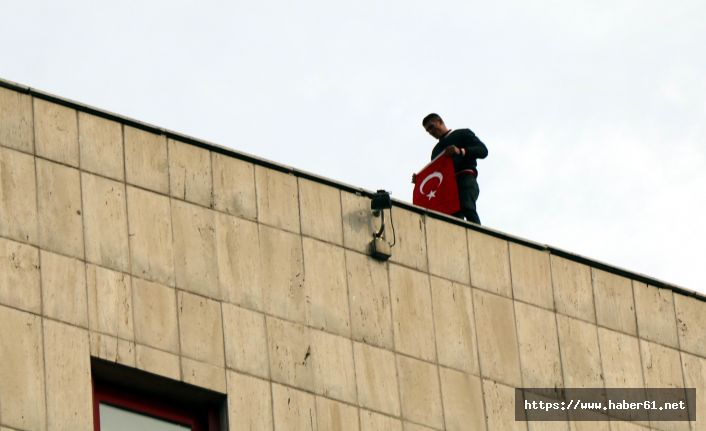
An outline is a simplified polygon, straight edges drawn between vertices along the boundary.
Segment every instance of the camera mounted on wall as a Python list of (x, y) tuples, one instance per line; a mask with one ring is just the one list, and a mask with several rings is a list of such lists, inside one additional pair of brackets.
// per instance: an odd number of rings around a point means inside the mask
[(394, 226), (392, 220), (391, 210), (392, 206), (390, 192), (383, 190), (378, 190), (371, 196), (371, 209), (373, 216), (381, 218), (380, 228), (377, 232), (373, 233), (373, 240), (370, 245), (370, 253), (372, 257), (378, 260), (385, 261), (391, 257), (391, 247), (394, 246), (394, 240), (392, 244), (388, 243), (385, 237), (385, 209), (390, 210), (390, 218), (392, 226), (394, 239)]

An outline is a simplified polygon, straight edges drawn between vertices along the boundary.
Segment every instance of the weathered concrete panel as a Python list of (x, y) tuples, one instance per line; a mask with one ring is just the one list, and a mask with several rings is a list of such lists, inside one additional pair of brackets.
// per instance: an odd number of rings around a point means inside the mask
[(90, 352), (91, 356), (99, 358), (104, 360), (121, 364), (130, 367), (136, 368), (136, 346), (134, 342), (117, 338), (113, 336), (103, 334), (96, 332), (89, 332), (89, 338)]
[(41, 294), (39, 264), (39, 253), (37, 248), (0, 237), (0, 304), (6, 305), (39, 314), (41, 309)]
[(212, 182), (210, 151), (191, 145), (170, 139), (168, 141), (170, 194), (174, 197), (208, 207), (212, 207)]
[(30, 153), (34, 152), (34, 143), (32, 101), (31, 96), (6, 89), (0, 87), (0, 145), (16, 149)]
[(400, 420), (387, 416), (366, 410), (361, 409), (360, 414), (360, 427), (361, 431), (402, 431), (402, 424)]
[(83, 173), (82, 178), (85, 245), (86, 243), (86, 260), (121, 271), (129, 271), (129, 251), (125, 184), (88, 174)]
[(88, 315), (89, 329), (129, 340), (134, 338), (132, 295), (132, 285), (130, 277), (123, 273), (88, 264), (86, 270), (88, 297)]
[(356, 385), (352, 343), (349, 339), (324, 332), (312, 330), (310, 334), (312, 348), (310, 358), (314, 369), (315, 391), (322, 395), (351, 403), (357, 403)]
[(521, 374), (514, 314), (512, 300), (474, 289), (473, 297), (480, 362), (480, 371), (483, 376), (518, 387), (521, 385)]
[[(396, 207), (393, 208), (391, 217), (394, 222), (395, 230), (396, 243), (392, 250), (391, 262), (397, 263), (423, 271), (427, 271), (427, 250), (425, 232), (425, 225), (423, 217), (419, 214)], [(386, 227), (387, 232), (386, 237), (391, 242), (391, 224), (388, 220), (390, 226)], [(371, 236), (368, 242), (372, 240)]]
[(167, 197), (131, 187), (127, 187), (128, 220), (129, 226), (129, 241), (131, 260), (131, 269), (133, 275), (171, 285), (174, 285), (174, 265), (171, 216), (169, 199)]
[(400, 404), (395, 356), (392, 352), (361, 343), (354, 343), (354, 347), (357, 387), (360, 406), (395, 416), (400, 416)]
[(403, 426), (404, 431), (436, 431), (434, 430), (436, 429), (409, 422), (405, 422), (404, 421)]
[[(706, 392), (706, 359), (692, 355), (687, 353), (681, 352), (681, 358), (684, 376), (684, 383), (686, 388), (695, 388), (697, 393), (696, 402), (696, 417), (697, 421), (694, 425), (698, 424), (703, 425), (703, 420), (706, 416), (706, 397), (702, 395)], [(697, 430), (699, 429), (696, 425), (692, 429)]]
[(359, 421), (358, 412), (356, 408), (352, 406), (320, 397), (316, 397), (317, 424), (319, 430), (336, 431), (359, 431)]
[(272, 400), (269, 382), (233, 372), (228, 371), (227, 376), (229, 429), (230, 431), (251, 430), (273, 431)]
[(0, 235), (24, 242), (36, 244), (38, 239), (37, 226), (37, 192), (35, 168), (35, 162), (32, 156), (0, 147)]
[[(177, 322), (176, 297), (175, 289), (162, 285), (137, 278), (132, 278), (135, 338), (136, 342), (174, 353), (179, 353), (179, 342)], [(138, 363), (139, 361), (139, 349), (138, 351)]]
[(509, 248), (513, 290), (514, 298), (526, 302), (545, 308), (553, 310), (554, 306), (549, 253), (511, 242)]
[(639, 334), (641, 338), (660, 343), (676, 348), (678, 344), (677, 328), (674, 305), (674, 296), (671, 290), (646, 285), (646, 284), (633, 281), (633, 288), (636, 308), (637, 322)]
[(593, 282), (597, 324), (632, 335), (636, 335), (636, 321), (631, 280), (620, 276), (593, 268)]
[(601, 361), (597, 335), (597, 328), (593, 325), (568, 317), (558, 315), (557, 320), (565, 387), (604, 387), (602, 375)]
[(81, 261), (41, 250), (40, 255), (41, 263), (42, 306), (43, 315), (75, 325), (88, 327), (85, 264)]
[(175, 380), (180, 380), (180, 359), (177, 355), (138, 344), (136, 347), (136, 364), (137, 368), (148, 372)]
[(641, 367), (635, 366), (641, 362), (640, 354), (640, 350), (637, 338), (607, 329), (602, 328), (598, 328), (598, 332), (600, 351), (602, 359), (602, 368), (606, 387), (641, 388), (644, 384)]
[(515, 421), (514, 400), (515, 402), (514, 388), (489, 380), (483, 379), (483, 391), (486, 405), (487, 425), (488, 430), (502, 430), (523, 431), (527, 430), (527, 422)]
[(307, 301), (307, 324), (313, 327), (350, 337), (350, 317), (346, 279), (345, 261), (343, 248), (307, 238), (303, 238), (304, 262), (304, 282)]
[[(215, 217), (216, 227), (216, 246), (218, 273), (218, 281), (220, 285), (220, 292), (227, 301), (257, 310), (264, 310), (263, 295), (263, 284), (260, 274), (260, 243), (257, 223), (220, 213), (216, 213)], [(287, 238), (297, 238), (292, 235)], [(297, 246), (300, 250), (300, 242)]]
[(306, 321), (306, 302), (304, 282), (304, 272), (303, 255), (301, 239), (298, 235), (260, 225), (259, 230), (259, 244), (260, 248), (259, 265), (259, 272), (260, 290), (263, 295), (263, 304), (266, 312), (273, 315), (302, 323)]
[(8, 308), (0, 306), (0, 357), (2, 361), (0, 365), (0, 416), (3, 424), (20, 429), (33, 430), (46, 430), (46, 414), (44, 371), (44, 352), (42, 338), (42, 325), (40, 317)]
[(682, 372), (680, 355), (678, 350), (669, 348), (649, 341), (640, 340), (640, 348), (642, 356), (642, 362), (645, 381), (647, 387), (658, 388), (684, 388), (684, 380)]
[(336, 188), (300, 178), (299, 181), (299, 194), (301, 213), (301, 230), (303, 235), (307, 235), (324, 241), (341, 245), (343, 240), (340, 191)]
[(81, 189), (78, 170), (54, 163), (37, 159), (37, 177), (39, 228), (39, 244), (41, 248), (83, 259), (84, 251), (82, 216)]
[(431, 361), (436, 360), (436, 354), (432, 314), (431, 296), (428, 275), (396, 265), (389, 265), (395, 347), (397, 351)]
[(190, 359), (186, 357), (181, 357), (181, 363), (182, 377), (184, 382), (193, 385), (209, 389), (216, 392), (222, 393), (226, 393), (226, 383), (225, 368), (222, 366), (218, 366)]
[(213, 188), (213, 200), (215, 208), (233, 215), (250, 219), (257, 219), (257, 204), (255, 188), (254, 165), (250, 163), (220, 154), (212, 152)]
[(310, 394), (276, 384), (272, 384), (274, 418), (275, 430), (301, 431), (318, 431), (316, 412), (315, 397)]
[(300, 218), (297, 177), (262, 167), (255, 166), (255, 176), (257, 195), (257, 214), (260, 222), (296, 233), (300, 233)]
[(128, 126), (124, 126), (124, 133), (125, 161), (126, 179), (128, 183), (164, 194), (169, 192), (168, 162), (166, 137)]
[(557, 312), (581, 319), (593, 322), (595, 321), (595, 313), (593, 299), (593, 293), (590, 268), (587, 266), (564, 258), (552, 255), (551, 260), (552, 278), (553, 282), (555, 303)]
[(124, 180), (125, 173), (124, 164), (122, 127), (120, 123), (82, 112), (78, 113), (78, 127), (81, 169), (87, 171), (112, 178), (120, 181)]
[(314, 371), (312, 352), (313, 348), (310, 335), (310, 329), (300, 325), (269, 317), (266, 320), (271, 377), (273, 381), (294, 386), (311, 391), (315, 390)]
[(346, 251), (345, 255), (350, 308), (351, 312), (351, 326), (353, 339), (389, 349), (393, 349), (390, 292), (388, 280), (387, 265), (354, 252)]
[[(655, 388), (685, 388), (685, 382), (680, 354), (678, 350), (673, 349), (647, 341), (641, 340), (640, 345), (642, 356), (642, 367), (644, 375), (646, 387)], [(651, 427), (667, 431), (687, 431), (691, 428), (689, 422), (679, 422), (671, 421), (667, 422), (657, 421), (651, 421)]]
[(92, 388), (88, 332), (78, 328), (49, 320), (44, 318), (44, 348), (46, 372), (47, 430), (64, 430), (93, 431), (93, 415)]
[(444, 368), (440, 368), (441, 389), (443, 396), (444, 414), (446, 430), (450, 431), (473, 430), (485, 430), (483, 398), (480, 379), (475, 376)]
[(230, 368), (265, 378), (269, 377), (267, 341), (264, 315), (223, 302), (223, 318), (226, 365)]
[(502, 295), (508, 297), (512, 296), (511, 280), (508, 247), (507, 241), (496, 238), (473, 230), (468, 230), (468, 246), (470, 258), (470, 265), (471, 285), (475, 287)]
[(174, 262), (177, 287), (191, 292), (218, 299), (222, 299), (218, 278), (218, 262), (216, 256), (216, 225), (214, 217), (215, 212), (192, 204), (172, 199), (171, 204), (172, 221), (174, 240)]
[(456, 284), (440, 278), (432, 277), (431, 282), (434, 322), (438, 355), (440, 364), (474, 374), (479, 374), (477, 348), (471, 289), (467, 286)]
[(219, 302), (178, 290), (177, 296), (181, 355), (222, 367), (224, 366), (224, 351), (221, 306)]
[(516, 322), (522, 371), (523, 387), (562, 387), (563, 383), (560, 352), (559, 351), (558, 335), (555, 318), (555, 314), (546, 310), (519, 302), (515, 302)]
[(684, 296), (680, 294), (674, 293), (675, 307), (679, 340), (681, 349), (706, 358), (706, 331), (703, 330), (706, 328), (706, 314), (704, 311), (704, 301), (694, 298)]
[(79, 167), (78, 126), (77, 113), (73, 109), (43, 100), (34, 98), (35, 149), (38, 156), (76, 167)]
[(398, 355), (397, 362), (400, 385), (401, 408), (403, 417), (411, 421), (437, 428), (443, 428), (443, 417), (441, 397), (437, 367), (429, 363)]
[(426, 218), (426, 238), (429, 262), (429, 272), (433, 274), (465, 284), (470, 284), (468, 260), (468, 249), (465, 228), (443, 221), (431, 218)]

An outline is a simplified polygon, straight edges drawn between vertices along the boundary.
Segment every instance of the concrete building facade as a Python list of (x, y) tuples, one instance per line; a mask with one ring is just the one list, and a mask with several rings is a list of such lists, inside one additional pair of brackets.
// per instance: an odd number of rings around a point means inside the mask
[[(94, 379), (98, 369), (133, 369), (220, 395), (223, 430), (411, 431), (434, 430), (706, 430), (706, 350), (706, 304), (699, 294), (558, 250), (396, 202), (391, 209), (396, 243), (387, 263), (370, 258), (368, 248), (379, 219), (371, 215), (368, 192), (2, 81), (0, 85), (0, 431), (95, 430)], [(689, 387), (697, 389), (697, 422), (515, 422), (513, 389), (517, 387)]]

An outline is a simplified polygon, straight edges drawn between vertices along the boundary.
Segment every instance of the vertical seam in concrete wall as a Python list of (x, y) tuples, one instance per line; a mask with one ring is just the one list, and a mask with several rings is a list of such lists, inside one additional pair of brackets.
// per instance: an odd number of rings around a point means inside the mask
[[(263, 313), (264, 326), (265, 336), (266, 350), (266, 354), (268, 370), (268, 377), (267, 381), (269, 389), (270, 395), (270, 412), (272, 428), (274, 431), (275, 425), (274, 402), (273, 384), (272, 375), (272, 370), (270, 358), (269, 340), (268, 321), (268, 316)], [(227, 396), (231, 396), (232, 394), (227, 393)]]
[(384, 262), (387, 268), (386, 272), (388, 284), (388, 294), (390, 297), (390, 313), (392, 325), (392, 350), (395, 363), (396, 379), (398, 396), (399, 416), (401, 421), (403, 416), (402, 403), (401, 385), (399, 369), (399, 363), (398, 356), (395, 333), (395, 316), (393, 310), (392, 302), (394, 301), (391, 290), (390, 265), (389, 261)]
[[(83, 175), (81, 155), (79, 121), (79, 116), (78, 111), (74, 111), (75, 115), (77, 135), (78, 157), (78, 169), (79, 185), (81, 208), (81, 217), (83, 252), (84, 287), (86, 298), (86, 324), (87, 334), (89, 334), (90, 328), (90, 317), (88, 287), (88, 280), (87, 267), (88, 263), (87, 254), (87, 244), (85, 224), (85, 210), (83, 184)], [(90, 359), (90, 335), (88, 340), (89, 350), (89, 361)], [(116, 356), (117, 354), (117, 331), (116, 333)]]
[[(402, 400), (400, 376), (399, 373), (397, 356), (395, 332), (395, 321), (393, 311), (393, 302), (392, 289), (390, 275), (390, 260), (384, 261), (387, 284), (388, 288), (389, 308), (389, 315), (391, 326), (390, 325), (392, 346), (391, 347), (391, 352), (393, 355), (396, 377), (397, 401), (398, 401), (397, 405), (399, 413), (400, 422), (402, 422)], [(390, 217), (392, 221), (392, 208), (390, 208)], [(369, 257), (365, 253), (364, 256)]]
[[(677, 349), (679, 356), (680, 366), (682, 374), (682, 383), (684, 388), (688, 387), (687, 386), (686, 375), (684, 368), (684, 361), (683, 356), (685, 352), (682, 349), (679, 334), (679, 327), (678, 318), (676, 312), (676, 303), (675, 292), (671, 290), (670, 294), (672, 295), (672, 309), (674, 314), (676, 330), (677, 340)], [(696, 429), (696, 423), (694, 420), (693, 423), (690, 420), (690, 429)], [(649, 290), (649, 286), (647, 283), (646, 286)], [(688, 406), (687, 407), (687, 411), (689, 411)], [(697, 412), (694, 412), (696, 416)]]
[(680, 351), (684, 351), (681, 345), (681, 338), (679, 332), (679, 320), (678, 316), (676, 312), (676, 296), (677, 294), (673, 291), (670, 292), (670, 293), (672, 297), (672, 308), (674, 315), (676, 329), (675, 327), (677, 338), (677, 347)]
[(357, 368), (355, 358), (355, 353), (354, 336), (352, 326), (352, 315), (350, 303), (350, 290), (348, 280), (347, 253), (345, 247), (343, 247), (343, 231), (344, 227), (343, 222), (343, 211), (341, 191), (338, 189), (339, 202), (339, 206), (341, 213), (341, 247), (343, 254), (344, 274), (343, 274), (346, 287), (346, 301), (348, 312), (348, 319), (349, 336), (348, 341), (350, 342), (352, 359), (354, 370), (354, 388), (356, 405), (360, 404), (358, 393), (357, 381)]
[[(78, 169), (79, 185), (81, 208), (81, 219), (83, 246), (83, 258), (84, 286), (84, 292), (86, 300), (85, 311), (86, 309), (86, 329), (83, 336), (86, 340), (88, 349), (88, 363), (90, 364), (91, 348), (90, 325), (90, 313), (88, 289), (88, 280), (87, 267), (88, 263), (87, 254), (87, 247), (85, 223), (85, 209), (84, 202), (83, 179), (79, 122), (79, 115), (78, 111), (74, 111), (77, 131), (76, 142), (78, 149)], [(91, 384), (90, 396), (91, 402), (91, 407), (93, 407), (93, 394), (92, 387), (93, 378), (91, 366), (89, 366), (88, 372), (89, 380)], [(116, 349), (116, 361), (118, 354), (118, 337), (117, 330), (115, 335)], [(94, 419), (94, 415), (90, 415), (90, 422), (95, 428)]]
[[(483, 405), (483, 409), (485, 429), (488, 430), (488, 417), (487, 408), (485, 400), (484, 382), (480, 356), (480, 347), (478, 341), (478, 323), (476, 317), (475, 306), (474, 289), (471, 283), (469, 285), (471, 301), (471, 309), (473, 317), (474, 335), (476, 347), (476, 358), (478, 366), (478, 372), (481, 394), (481, 401)], [(466, 240), (466, 246), (469, 263), (469, 283), (471, 279), (470, 254), (468, 231), (468, 229), (464, 229)]]
[(518, 357), (518, 365), (520, 368), (520, 384), (524, 387), (524, 376), (522, 362), (522, 357), (519, 345), (520, 341), (518, 326), (517, 317), (515, 306), (516, 302), (514, 295), (514, 291), (512, 271), (512, 266), (510, 260), (510, 251), (509, 242), (505, 241), (506, 248), (507, 252), (507, 261), (510, 279), (510, 298), (512, 302), (513, 320), (514, 325), (516, 333), (516, 349)]
[[(225, 383), (225, 389), (224, 391), (226, 395), (225, 404), (223, 407), (225, 414), (220, 416), (226, 420), (221, 420), (220, 427), (220, 431), (226, 431), (230, 426), (228, 423), (228, 374), (228, 355), (226, 351), (226, 335), (225, 314), (223, 311), (223, 303), (226, 301), (218, 301), (218, 305), (221, 310), (221, 331), (223, 334), (223, 379)], [(267, 331), (267, 325), (265, 325), (265, 331)], [(270, 364), (269, 358), (266, 363)], [(267, 337), (265, 337), (265, 342), (267, 342)], [(217, 230), (215, 234), (219, 234)], [(220, 287), (220, 282), (217, 283)]]
[[(510, 298), (512, 302), (513, 321), (516, 334), (516, 349), (518, 357), (518, 363), (520, 374), (520, 383), (524, 388), (524, 375), (522, 362), (523, 361), (520, 349), (520, 338), (519, 334), (516, 309), (515, 310), (516, 302), (514, 295), (514, 287), (511, 262), (509, 241), (504, 240), (507, 253), (507, 262), (510, 279)], [(529, 425), (527, 421), (524, 421), (525, 429), (529, 429)]]
[(214, 209), (215, 207), (214, 189), (213, 168), (213, 153), (208, 149), (208, 158), (210, 178), (209, 202), (209, 208)]
[(635, 281), (632, 279), (630, 283), (631, 287), (634, 307), (635, 317), (636, 333), (638, 348), (638, 352), (640, 360), (640, 369), (643, 382), (643, 388), (646, 388), (647, 386), (644, 369), (643, 362), (642, 344), (640, 336), (640, 332), (637, 319), (637, 302), (635, 299)]
[[(44, 394), (44, 427), (48, 428), (47, 388), (46, 387), (47, 380), (46, 365), (46, 351), (44, 339), (44, 323), (45, 319), (44, 314), (43, 287), (42, 271), (41, 270), (42, 264), (41, 241), (40, 237), (41, 231), (39, 227), (40, 220), (39, 211), (39, 197), (40, 193), (39, 188), (37, 161), (36, 154), (33, 154), (33, 158), (35, 171), (35, 186), (37, 190), (36, 195), (37, 221), (37, 252), (38, 254), (40, 294), (40, 327), (40, 338), (42, 345), (43, 384)], [(32, 115), (32, 129), (33, 141), (36, 140), (36, 131), (35, 108), (34, 97), (31, 97)]]
[[(562, 355), (561, 339), (559, 331), (558, 316), (556, 308), (556, 298), (554, 290), (554, 286), (552, 262), (551, 254), (547, 253), (549, 264), (550, 286), (552, 293), (552, 310), (555, 326), (555, 330), (558, 349), (561, 378), (561, 387), (566, 387), (566, 381)], [(568, 419), (568, 412), (567, 414), (566, 419), (567, 428), (571, 427)]]
[(181, 326), (181, 315), (179, 311), (179, 291), (177, 287), (176, 266), (174, 243), (174, 225), (172, 205), (172, 200), (170, 191), (171, 183), (170, 154), (170, 148), (168, 140), (165, 135), (165, 142), (167, 154), (167, 163), (168, 185), (167, 197), (169, 204), (169, 213), (171, 238), (172, 260), (172, 268), (174, 272), (174, 290), (175, 294), (174, 299), (177, 318), (177, 331), (179, 350), (177, 355), (179, 364), (179, 377), (182, 382), (184, 380), (183, 373), (183, 368)]
[[(264, 321), (265, 338), (268, 375), (268, 384), (270, 396), (270, 411), (272, 430), (276, 429), (275, 419), (274, 396), (272, 369), (270, 358), (270, 345), (269, 343), (270, 337), (268, 329), (268, 319), (267, 306), (264, 302), (264, 291), (261, 287), (260, 293), (260, 297), (262, 300), (262, 314)], [(261, 249), (260, 236), (261, 228), (259, 222), (259, 218), (258, 191), (256, 177), (256, 166), (252, 164), (253, 168), (252, 170), (254, 193), (255, 191), (255, 217), (258, 246), (257, 250), (258, 254), (258, 271), (260, 271), (261, 255)], [(223, 213), (228, 213), (225, 209)], [(302, 260), (303, 258), (303, 249), (302, 251)], [(302, 271), (303, 269), (303, 262), (302, 264)], [(229, 397), (231, 394), (227, 394)]]
[[(437, 377), (441, 407), (442, 423), (446, 429), (445, 411), (440, 373), (440, 367), (437, 342), (437, 336), (435, 324), (434, 301), (431, 284), (431, 272), (429, 262), (429, 252), (428, 229), (426, 229), (427, 217), (425, 214), (423, 217), (425, 247), (427, 252), (425, 253), (426, 259), (426, 265), (427, 269), (426, 274), (427, 278), (431, 312), (432, 328), (432, 333), (434, 340), (433, 346), (435, 355), (434, 359)], [(453, 281), (451, 281), (452, 290), (453, 288)]]
[[(300, 177), (295, 177), (297, 198), (296, 200), (299, 223), (299, 233), (297, 234), (300, 240), (300, 244), (302, 255), (302, 264), (303, 280), (302, 287), (304, 291), (304, 321), (302, 325), (307, 329), (307, 336), (310, 347), (312, 343), (311, 336), (311, 328), (309, 323), (310, 317), (310, 308), (307, 300), (306, 299), (308, 293), (306, 263), (305, 264), (306, 257), (303, 242), (304, 237), (302, 227), (300, 181)], [(312, 392), (314, 400), (314, 415), (316, 416), (317, 424), (318, 426), (318, 409), (316, 401), (316, 388), (317, 376), (314, 375), (314, 383)], [(289, 232), (287, 229), (281, 228), (284, 231)], [(273, 406), (273, 416), (274, 414), (274, 404)], [(325, 331), (322, 327), (321, 332)], [(312, 431), (313, 431), (313, 422), (312, 424)], [(318, 358), (314, 358), (315, 361)]]
[(135, 317), (135, 291), (132, 273), (132, 264), (131, 243), (132, 243), (129, 219), (129, 208), (127, 186), (127, 182), (125, 140), (125, 127), (123, 123), (120, 123), (121, 139), (121, 144), (123, 160), (123, 175), (122, 186), (124, 191), (125, 201), (125, 207), (128, 248), (128, 260), (127, 275), (130, 286), (131, 311), (133, 324), (132, 333), (132, 341), (134, 349), (133, 353), (134, 365), (136, 369), (139, 368), (137, 362), (137, 341), (135, 331), (136, 322)]
[(596, 303), (595, 298), (596, 293), (595, 286), (595, 272), (593, 268), (589, 267), (590, 276), (591, 280), (591, 290), (592, 294), (591, 297), (593, 305), (594, 313), (596, 338), (599, 357), (601, 374), (600, 375), (603, 382), (603, 388), (607, 387), (606, 386), (606, 382), (604, 369), (602, 352), (599, 333), (598, 318)]
[[(256, 176), (257, 165), (251, 164), (252, 168), (253, 188), (255, 195), (255, 221), (259, 223), (259, 198), (258, 200), (259, 195), (257, 183), (257, 174)], [(222, 211), (227, 213), (227, 208)], [(242, 217), (247, 219), (246, 215)], [(258, 235), (259, 233), (259, 227), (258, 229)]]
[[(300, 240), (300, 245), (302, 260), (302, 275), (303, 273), (302, 285), (304, 300), (304, 307), (303, 326), (310, 327), (310, 307), (307, 298), (308, 294), (306, 262), (306, 255), (303, 242), (304, 236), (302, 232), (301, 200), (300, 185), (299, 178), (295, 176), (297, 196), (297, 208), (299, 223), (299, 231), (298, 236)], [(294, 233), (282, 227), (271, 226), (272, 228), (281, 230), (287, 232)], [(267, 310), (266, 306), (264, 303), (263, 306)], [(322, 331), (325, 331), (325, 328), (321, 328)]]

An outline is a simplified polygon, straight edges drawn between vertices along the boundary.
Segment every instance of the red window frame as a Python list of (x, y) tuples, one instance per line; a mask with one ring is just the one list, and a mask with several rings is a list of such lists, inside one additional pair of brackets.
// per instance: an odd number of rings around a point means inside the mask
[(153, 395), (149, 395), (110, 384), (93, 380), (93, 399), (94, 431), (100, 431), (100, 420), (99, 405), (103, 403), (137, 413), (190, 427), (192, 431), (219, 431), (218, 416), (216, 409), (211, 407), (191, 407), (187, 404), (162, 400)]

